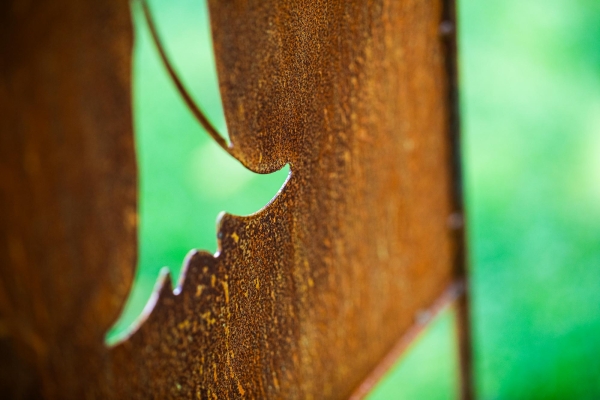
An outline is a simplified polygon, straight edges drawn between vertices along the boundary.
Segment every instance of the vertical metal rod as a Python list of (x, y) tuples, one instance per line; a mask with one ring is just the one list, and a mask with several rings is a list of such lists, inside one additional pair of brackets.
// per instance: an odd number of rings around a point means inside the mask
[(465, 287), (461, 295), (456, 302), (456, 313), (455, 320), (456, 326), (458, 351), (459, 373), (459, 389), (460, 399), (465, 400), (471, 400), (475, 399), (474, 385), (473, 378), (472, 348), (470, 303), (468, 286), (465, 281)]
[(462, 400), (475, 400), (472, 341), (471, 326), (470, 289), (467, 265), (465, 229), (465, 214), (463, 204), (463, 193), (460, 136), (459, 89), (458, 80), (457, 37), (456, 5), (454, 0), (444, 0), (442, 19), (439, 29), (446, 52), (446, 64), (448, 80), (449, 136), (452, 159), (451, 171), (454, 184), (452, 189), (453, 207), (453, 213), (450, 217), (449, 224), (455, 235), (455, 242), (457, 246), (454, 273), (455, 279), (463, 285), (462, 295), (456, 301), (456, 325), (460, 380), (459, 394)]

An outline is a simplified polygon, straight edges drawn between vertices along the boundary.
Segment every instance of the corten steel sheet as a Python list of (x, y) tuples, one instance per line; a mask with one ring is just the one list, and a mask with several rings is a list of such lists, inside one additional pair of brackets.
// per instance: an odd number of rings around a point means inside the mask
[[(136, 260), (136, 173), (130, 104), (132, 32), (128, 3), (116, 0), (83, 2), (66, 0), (15, 1), (0, 1), (0, 337), (2, 372), (1, 398), (24, 398), (41, 391), (49, 398), (84, 398), (90, 383), (104, 378), (109, 355), (103, 345), (105, 332), (118, 316), (131, 284)], [(42, 389), (32, 383), (36, 380), (42, 384)], [(35, 370), (35, 376), (24, 376)]]
[(292, 174), (282, 191), (266, 209), (250, 217), (223, 216), (219, 226), (220, 252), (216, 258), (200, 250), (188, 259), (182, 287), (173, 294), (169, 276), (165, 276), (151, 315), (128, 339), (107, 350), (101, 338), (123, 304), (135, 261), (135, 168), (131, 127), (130, 94), (131, 27), (126, 2), (81, 3), (64, 0), (33, 3), (26, 17), (16, 17), (17, 2), (9, 6), (1, 28), (3, 49), (1, 92), (3, 119), (0, 171), (2, 175), (1, 290), (2, 333), (19, 349), (13, 363), (31, 369), (46, 397), (77, 398), (347, 398), (412, 325), (418, 312), (432, 305), (453, 280), (460, 239), (447, 223), (456, 208), (453, 192), (450, 85), (444, 41), (439, 32), (444, 13), (442, 1), (393, 0), (333, 2), (210, 0), (211, 21), (221, 89), (234, 155), (253, 171), (268, 173), (290, 163)]

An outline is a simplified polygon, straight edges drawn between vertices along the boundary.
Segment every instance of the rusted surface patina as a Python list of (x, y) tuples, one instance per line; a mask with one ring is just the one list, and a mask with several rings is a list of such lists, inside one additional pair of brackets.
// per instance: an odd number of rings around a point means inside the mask
[[(3, 125), (2, 147), (3, 201), (17, 211), (2, 214), (2, 263), (2, 316), (11, 336), (21, 338), (20, 323), (43, 327), (33, 331), (43, 345), (45, 359), (31, 359), (46, 397), (85, 398), (348, 398), (413, 324), (418, 312), (432, 305), (450, 284), (456, 273), (457, 237), (448, 222), (454, 211), (449, 82), (446, 54), (440, 28), (444, 15), (442, 1), (394, 0), (329, 2), (210, 0), (210, 12), (223, 104), (236, 158), (253, 171), (268, 173), (290, 163), (292, 174), (284, 189), (266, 209), (248, 218), (225, 215), (219, 223), (219, 256), (197, 251), (188, 261), (182, 286), (174, 294), (167, 275), (150, 316), (131, 337), (111, 348), (103, 348), (102, 337), (123, 303), (135, 260), (135, 173), (132, 143), (129, 87), (131, 36), (127, 4), (113, 1), (78, 6), (64, 0), (63, 9), (48, 17), (47, 30), (58, 32), (43, 39), (56, 47), (34, 42), (27, 54), (59, 58), (60, 62), (46, 73), (33, 59), (2, 64), (2, 109), (14, 116)], [(4, 36), (33, 29), (24, 22), (1, 28)], [(23, 82), (14, 78), (22, 69), (29, 75)]]
[(266, 210), (250, 218), (224, 216), (219, 231), (221, 251), (217, 258), (199, 252), (190, 259), (182, 291), (175, 297), (167, 283), (149, 320), (126, 342), (113, 350), (119, 367), (126, 366), (123, 383), (146, 395), (173, 396), (235, 396), (294, 398), (346, 398), (413, 322), (416, 313), (431, 304), (451, 281), (454, 250), (447, 222), (452, 211), (451, 198), (447, 79), (440, 30), (442, 3), (407, 2), (337, 3), (213, 1), (210, 6), (219, 75), (228, 126), (236, 154), (252, 171), (271, 172), (289, 162), (293, 175), (282, 192)]
[(48, 398), (82, 398), (104, 377), (108, 359), (103, 340), (106, 331), (118, 316), (131, 284), (136, 260), (136, 167), (133, 142), (130, 89), (132, 30), (128, 2), (113, 0), (96, 2), (63, 0), (15, 1), (0, 1), (0, 307), (2, 382), (2, 398), (23, 398), (40, 391)]

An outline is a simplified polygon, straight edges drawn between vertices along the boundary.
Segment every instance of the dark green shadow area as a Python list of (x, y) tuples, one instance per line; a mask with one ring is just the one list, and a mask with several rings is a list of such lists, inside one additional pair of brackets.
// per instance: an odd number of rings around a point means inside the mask
[[(288, 176), (289, 167), (268, 175), (259, 175), (248, 170), (214, 143), (190, 112), (169, 77), (160, 59), (138, 5), (134, 3), (135, 38), (133, 76), (134, 123), (139, 174), (139, 262), (133, 289), (121, 318), (109, 333), (107, 339), (109, 343), (119, 338), (139, 315), (149, 298), (161, 268), (168, 266), (176, 281), (186, 254), (192, 249), (201, 249), (213, 252), (217, 251), (216, 218), (222, 210), (235, 215), (247, 215), (258, 211), (274, 197)], [(168, 54), (184, 83), (202, 109), (221, 133), (227, 133), (219, 92), (206, 3), (202, 1), (179, 0), (175, 1), (158, 0), (149, 2), (156, 24)]]
[(417, 399), (438, 400), (444, 400), (455, 399), (458, 392), (458, 364), (455, 343), (454, 313), (450, 310), (446, 310), (434, 320), (426, 330), (388, 372), (370, 393), (366, 400), (413, 400)]

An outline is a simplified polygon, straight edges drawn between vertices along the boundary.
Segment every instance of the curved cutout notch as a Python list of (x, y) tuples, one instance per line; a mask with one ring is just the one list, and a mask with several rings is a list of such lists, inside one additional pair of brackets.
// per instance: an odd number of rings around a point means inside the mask
[[(140, 205), (139, 248), (137, 274), (126, 305), (119, 319), (107, 334), (106, 342), (112, 345), (126, 339), (141, 325), (151, 312), (166, 283), (179, 275), (179, 285), (172, 289), (175, 295), (182, 284), (190, 257), (198, 251), (194, 248), (216, 249), (215, 257), (219, 256), (216, 233), (213, 228), (216, 215), (224, 209), (239, 215), (258, 215), (274, 200), (291, 177), (289, 166), (269, 175), (263, 175), (252, 172), (238, 162), (232, 147), (215, 126), (225, 129), (223, 120), (214, 125), (209, 120), (210, 110), (214, 120), (218, 121), (222, 114), (220, 101), (214, 101), (219, 91), (214, 89), (210, 96), (200, 93), (200, 98), (209, 98), (211, 107), (203, 111), (185, 85), (166, 52), (166, 44), (188, 40), (191, 32), (173, 24), (165, 24), (164, 33), (175, 32), (174, 37), (164, 36), (165, 42), (159, 38), (158, 31), (148, 5), (143, 1), (132, 3), (132, 15), (136, 32), (134, 52), (133, 90), (134, 96), (134, 116), (138, 163), (140, 174)], [(210, 35), (193, 38), (201, 44), (203, 63), (207, 68), (201, 76), (192, 76), (211, 92), (217, 85)], [(182, 66), (191, 65), (197, 70), (198, 59), (186, 54), (179, 58)], [(192, 13), (197, 28), (197, 14)], [(218, 227), (224, 214), (218, 216)]]

